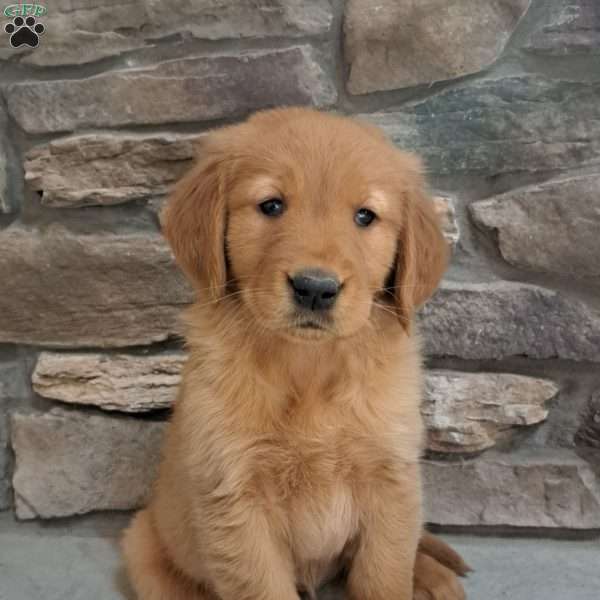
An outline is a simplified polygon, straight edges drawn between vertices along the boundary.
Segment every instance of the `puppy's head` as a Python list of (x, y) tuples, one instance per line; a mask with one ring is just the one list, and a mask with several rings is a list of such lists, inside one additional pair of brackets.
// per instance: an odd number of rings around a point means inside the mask
[(418, 159), (398, 151), (375, 127), (349, 119), (306, 109), (293, 108), (259, 112), (242, 124), (223, 128), (208, 135), (201, 152), (201, 160), (176, 187), (162, 216), (163, 230), (181, 267), (199, 290), (201, 297), (217, 304), (226, 297), (241, 302), (260, 326), (287, 337), (311, 339), (350, 335), (365, 326), (377, 311), (393, 312), (405, 328), (409, 327), (413, 312), (434, 290), (446, 266), (447, 248), (429, 199), (425, 195)]

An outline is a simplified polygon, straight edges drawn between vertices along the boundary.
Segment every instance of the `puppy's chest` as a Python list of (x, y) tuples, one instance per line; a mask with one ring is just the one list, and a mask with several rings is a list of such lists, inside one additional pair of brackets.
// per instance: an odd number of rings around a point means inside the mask
[(343, 430), (331, 430), (315, 428), (311, 435), (307, 432), (283, 435), (279, 438), (270, 475), (270, 481), (278, 506), (282, 510), (288, 525), (294, 554), (301, 563), (332, 560), (342, 552), (345, 545), (356, 533), (358, 526), (358, 511), (352, 479), (355, 468), (355, 458), (348, 451), (348, 436)]

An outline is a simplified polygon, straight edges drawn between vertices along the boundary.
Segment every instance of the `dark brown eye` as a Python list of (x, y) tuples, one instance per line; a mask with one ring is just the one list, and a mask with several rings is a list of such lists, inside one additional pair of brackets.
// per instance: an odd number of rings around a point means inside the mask
[(259, 208), (263, 214), (269, 217), (278, 217), (284, 212), (285, 206), (284, 202), (279, 198), (270, 198), (259, 204)]
[(361, 208), (355, 214), (354, 219), (357, 225), (363, 227), (367, 227), (373, 223), (377, 216), (374, 212), (369, 209)]

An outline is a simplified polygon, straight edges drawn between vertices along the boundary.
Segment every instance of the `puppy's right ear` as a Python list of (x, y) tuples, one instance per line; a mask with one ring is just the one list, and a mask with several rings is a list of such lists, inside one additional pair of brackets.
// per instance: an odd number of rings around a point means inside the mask
[(176, 185), (161, 215), (162, 230), (174, 253), (177, 262), (194, 285), (201, 290), (208, 293), (213, 300), (224, 296), (227, 277), (226, 270), (225, 247), (226, 209), (225, 192), (225, 167), (226, 153), (209, 138), (201, 147), (202, 158)]

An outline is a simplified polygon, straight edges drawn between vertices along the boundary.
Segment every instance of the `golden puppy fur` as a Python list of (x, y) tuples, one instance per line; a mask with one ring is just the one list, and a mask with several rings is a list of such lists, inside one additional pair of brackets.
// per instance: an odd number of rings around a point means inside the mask
[[(177, 186), (163, 214), (164, 232), (177, 260), (198, 291), (198, 303), (185, 313), (189, 354), (165, 443), (158, 479), (148, 507), (136, 515), (122, 542), (129, 575), (140, 600), (298, 600), (300, 590), (313, 597), (320, 584), (341, 572), (346, 573), (347, 596), (352, 600), (458, 600), (465, 597), (456, 575), (467, 569), (458, 555), (431, 535), (422, 533), (420, 467), (423, 430), (419, 409), (422, 379), (419, 343), (411, 325), (413, 313), (434, 290), (446, 266), (447, 248), (424, 188), (418, 160), (393, 148), (380, 131), (366, 124), (313, 110), (295, 108), (259, 112), (244, 123), (215, 131), (207, 137), (199, 163)], [(332, 307), (322, 311), (298, 306), (290, 280), (308, 268), (321, 270), (338, 279), (341, 287)], [(376, 215), (372, 223), (356, 222), (356, 213), (367, 208)], [(270, 199), (280, 199), (267, 207), (278, 214), (263, 214), (260, 204)]]

